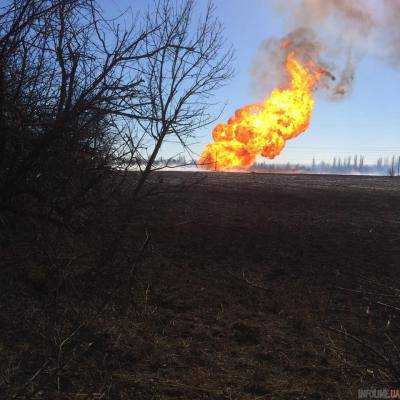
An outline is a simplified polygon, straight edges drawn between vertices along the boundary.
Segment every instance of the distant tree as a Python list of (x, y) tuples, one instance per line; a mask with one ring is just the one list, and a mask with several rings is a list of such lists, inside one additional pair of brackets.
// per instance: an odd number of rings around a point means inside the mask
[(358, 156), (356, 155), (354, 155), (353, 168), (356, 170), (358, 167)]
[(350, 170), (351, 170), (352, 158), (351, 156), (348, 156), (347, 163), (347, 169)]
[(390, 166), (388, 170), (388, 174), (390, 177), (394, 177), (396, 175), (395, 162), (395, 156), (392, 156)]
[(364, 165), (365, 157), (361, 155), (359, 161), (359, 170), (362, 171), (364, 167)]
[(397, 163), (397, 175), (400, 176), (400, 156), (398, 156)]

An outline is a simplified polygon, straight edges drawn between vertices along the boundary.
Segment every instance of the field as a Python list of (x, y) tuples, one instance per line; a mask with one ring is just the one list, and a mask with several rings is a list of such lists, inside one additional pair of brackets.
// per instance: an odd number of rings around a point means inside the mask
[[(111, 270), (101, 278), (79, 272), (78, 286), (87, 280), (93, 280), (93, 290), (86, 289), (86, 300), (75, 304), (71, 294), (61, 295), (62, 312), (59, 337), (72, 335), (63, 348), (55, 339), (53, 354), (44, 343), (46, 313), (44, 300), (28, 290), (29, 282), (46, 278), (34, 276), (18, 290), (24, 293), (15, 306), (15, 293), (5, 291), (2, 298), (2, 322), (14, 333), (6, 329), (0, 334), (0, 348), (9, 360), (24, 359), (18, 367), (21, 382), (28, 380), (40, 369), (48, 353), (72, 361), (57, 376), (40, 372), (31, 382), (34, 398), (90, 399), (95, 398), (156, 399), (299, 399), (356, 398), (357, 390), (393, 377), (388, 366), (379, 362), (371, 348), (387, 351), (385, 338), (398, 335), (397, 310), (377, 304), (395, 304), (400, 256), (400, 181), (396, 178), (350, 176), (159, 172), (153, 178), (157, 192), (138, 213), (141, 230), (132, 229), (132, 242), (143, 241), (141, 257), (134, 261), (134, 284), (101, 313), (101, 318), (93, 316), (103, 294), (108, 293)], [(82, 319), (90, 321), (74, 335), (73, 326)], [(17, 317), (25, 310), (29, 310), (29, 316)], [(67, 302), (73, 311), (65, 312)]]

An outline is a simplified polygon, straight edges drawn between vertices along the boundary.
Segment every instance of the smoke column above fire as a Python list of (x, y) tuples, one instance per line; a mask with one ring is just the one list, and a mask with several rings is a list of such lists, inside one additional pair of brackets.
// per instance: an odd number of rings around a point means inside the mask
[[(274, 0), (275, 7), (280, 12), (288, 32), (287, 37), (295, 42), (297, 53), (311, 56), (328, 71), (337, 78), (335, 82), (329, 82), (324, 88), (326, 93), (331, 100), (339, 100), (350, 93), (356, 74), (358, 62), (366, 55), (371, 56), (394, 67), (400, 67), (400, 0), (288, 0), (284, 2)], [(282, 77), (282, 71), (280, 65), (283, 56), (279, 44), (282, 39), (268, 38), (263, 41), (255, 58), (251, 71), (256, 95), (265, 96), (265, 91), (271, 90), (271, 85), (275, 85)]]
[[(206, 146), (198, 163), (208, 169), (224, 170), (249, 168), (259, 155), (273, 159), (282, 151), (287, 140), (294, 138), (306, 131), (309, 125), (314, 104), (313, 91), (318, 89), (330, 100), (337, 101), (347, 96), (351, 91), (356, 75), (358, 63), (365, 55), (369, 55), (396, 68), (400, 66), (400, 0), (290, 0), (283, 2), (276, 0), (264, 0), (274, 2), (281, 15), (288, 33), (282, 38), (268, 38), (263, 41), (255, 57), (251, 73), (253, 81), (253, 91), (259, 102), (241, 108), (224, 124), (217, 125), (213, 131), (214, 142)], [(306, 91), (307, 95), (298, 96), (298, 91), (293, 82), (293, 70), (289, 66), (294, 61), (314, 78), (314, 84)], [(278, 94), (296, 93), (295, 109), (284, 102), (277, 102)], [(307, 118), (299, 125), (297, 120), (305, 109), (310, 110), (302, 115)], [(295, 127), (289, 135), (286, 127)]]

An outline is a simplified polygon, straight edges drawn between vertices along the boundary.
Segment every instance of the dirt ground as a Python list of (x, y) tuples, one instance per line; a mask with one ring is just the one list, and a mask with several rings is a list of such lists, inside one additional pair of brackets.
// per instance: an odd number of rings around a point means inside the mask
[[(394, 383), (395, 369), (377, 360), (371, 348), (385, 354), (398, 355), (384, 338), (398, 338), (397, 310), (377, 304), (396, 305), (400, 254), (400, 180), (394, 178), (351, 176), (250, 174), (242, 173), (160, 172), (154, 176), (156, 202), (149, 197), (144, 210), (138, 212), (142, 231), (135, 240), (145, 240), (144, 256), (135, 263), (134, 288), (126, 293), (122, 307), (117, 300), (67, 343), (62, 358), (71, 357), (70, 367), (56, 376), (39, 373), (32, 384), (38, 385), (33, 398), (203, 399), (357, 399), (357, 390), (386, 381)], [(23, 377), (30, 378), (46, 359), (41, 351), (44, 312), (41, 303), (28, 297), (18, 301), (22, 308), (34, 309), (23, 322), (14, 322), (14, 330), (19, 332), (20, 342), (0, 333), (0, 348), (10, 361), (24, 357)], [(83, 314), (88, 320), (94, 305), (88, 302), (79, 304), (79, 313), (63, 313), (64, 338)], [(106, 283), (97, 282), (93, 292), (87, 291), (92, 303), (96, 303), (95, 293), (108, 291)], [(12, 300), (10, 293), (0, 312), (4, 324), (11, 324), (10, 317), (3, 317)], [(59, 344), (54, 351), (54, 360), (61, 354)]]

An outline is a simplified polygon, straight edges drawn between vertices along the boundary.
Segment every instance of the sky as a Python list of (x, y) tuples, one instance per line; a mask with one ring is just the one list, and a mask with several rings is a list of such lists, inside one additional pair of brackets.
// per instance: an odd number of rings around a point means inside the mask
[[(310, 127), (304, 134), (288, 142), (284, 151), (273, 161), (285, 163), (310, 163), (312, 159), (330, 161), (335, 157), (344, 157), (356, 154), (365, 156), (368, 163), (374, 163), (379, 156), (387, 157), (400, 154), (400, 70), (395, 70), (377, 59), (365, 56), (359, 65), (354, 88), (348, 97), (340, 101), (328, 101), (324, 96), (317, 93), (315, 97), (315, 107)], [(252, 90), (251, 68), (258, 48), (264, 39), (271, 37), (280, 37), (288, 33), (282, 15), (275, 9), (271, 0), (214, 0), (217, 10), (217, 15), (224, 25), (226, 37), (235, 49), (235, 75), (231, 81), (216, 94), (221, 104), (227, 104), (219, 122), (224, 122), (239, 108), (256, 100)], [(106, 12), (115, 13), (130, 5), (135, 8), (146, 7), (152, 0), (101, 0)], [(200, 154), (203, 147), (212, 140), (211, 134), (212, 126), (197, 132), (197, 143), (191, 146), (195, 154)], [(163, 155), (172, 155), (180, 151), (177, 145), (170, 143), (163, 148)], [(198, 0), (199, 7), (205, 7), (208, 0)]]

